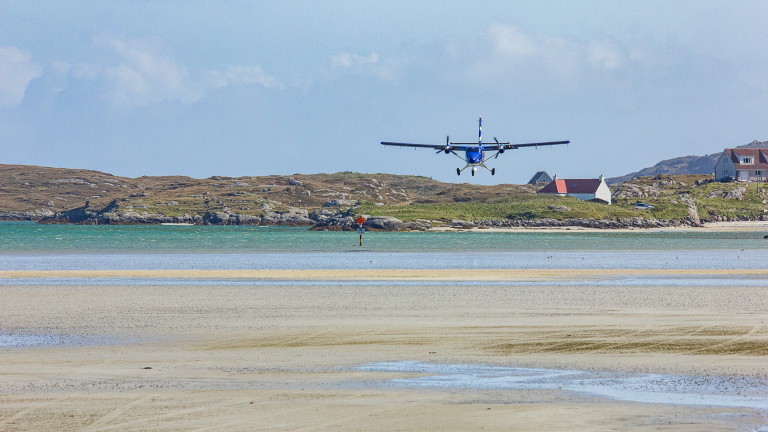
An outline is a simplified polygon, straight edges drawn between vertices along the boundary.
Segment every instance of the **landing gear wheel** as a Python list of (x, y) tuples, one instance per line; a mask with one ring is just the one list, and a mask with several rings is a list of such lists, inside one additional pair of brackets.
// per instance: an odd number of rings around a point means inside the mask
[(460, 176), (461, 172), (461, 171), (458, 167), (456, 170), (457, 176)]
[(474, 169), (471, 171), (471, 175), (474, 176), (475, 174), (475, 170)]
[(495, 168), (492, 168), (491, 170), (491, 174), (494, 175), (495, 175)]

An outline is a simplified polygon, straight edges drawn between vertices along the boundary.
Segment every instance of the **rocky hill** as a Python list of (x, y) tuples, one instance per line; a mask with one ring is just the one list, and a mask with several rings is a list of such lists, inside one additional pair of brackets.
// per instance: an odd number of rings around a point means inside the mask
[[(722, 152), (700, 156), (685, 156), (664, 160), (651, 167), (645, 168), (639, 171), (622, 176), (605, 179), (608, 184), (617, 184), (634, 178), (646, 176), (667, 175), (706, 174), (712, 174), (714, 167), (716, 161)], [(748, 144), (736, 147), (737, 148), (768, 148), (768, 141), (762, 142), (756, 140)]]
[(416, 202), (455, 202), (468, 201), (478, 196), (488, 199), (512, 193), (532, 193), (536, 190), (530, 186), (480, 186), (468, 184), (446, 184), (423, 177), (376, 174), (345, 173), (280, 176), (191, 178), (180, 176), (125, 178), (97, 171), (0, 164), (0, 220), (39, 220), (51, 223), (222, 223), (288, 225), (313, 225), (321, 220), (362, 203), (374, 206), (401, 206)]
[[(443, 183), (425, 177), (351, 173), (274, 176), (193, 178), (180, 176), (125, 178), (97, 171), (0, 164), (0, 220), (25, 220), (46, 223), (129, 224), (185, 223), (196, 224), (235, 224), (304, 226), (327, 230), (356, 229), (355, 216), (366, 215), (366, 228), (374, 230), (428, 229), (437, 226), (450, 226), (456, 228), (577, 226), (599, 228), (644, 228), (699, 224), (710, 221), (733, 220), (766, 220), (768, 213), (768, 190), (749, 184), (712, 182), (710, 175), (697, 175), (641, 177), (613, 186), (613, 205), (581, 201), (568, 197), (536, 193), (536, 186), (510, 184), (490, 186)], [(652, 209), (636, 210), (635, 203), (639, 200), (652, 204)]]

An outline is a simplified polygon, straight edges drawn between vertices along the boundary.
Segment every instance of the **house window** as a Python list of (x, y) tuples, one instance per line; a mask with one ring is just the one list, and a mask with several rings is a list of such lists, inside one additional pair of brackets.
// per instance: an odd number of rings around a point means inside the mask
[(753, 158), (751, 157), (742, 157), (741, 162), (743, 164), (752, 164), (753, 162)]

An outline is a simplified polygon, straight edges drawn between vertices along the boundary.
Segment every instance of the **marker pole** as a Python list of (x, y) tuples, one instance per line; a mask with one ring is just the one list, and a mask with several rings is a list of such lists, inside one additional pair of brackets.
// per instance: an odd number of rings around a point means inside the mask
[(362, 244), (363, 224), (365, 223), (365, 218), (361, 216), (355, 219), (359, 226), (359, 245), (362, 246)]

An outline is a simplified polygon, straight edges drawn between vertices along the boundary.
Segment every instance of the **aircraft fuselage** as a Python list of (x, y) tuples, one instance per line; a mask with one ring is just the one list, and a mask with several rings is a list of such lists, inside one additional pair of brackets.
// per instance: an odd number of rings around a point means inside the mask
[(465, 152), (465, 159), (468, 164), (473, 165), (477, 165), (482, 163), (484, 159), (484, 150), (480, 147), (469, 147)]

